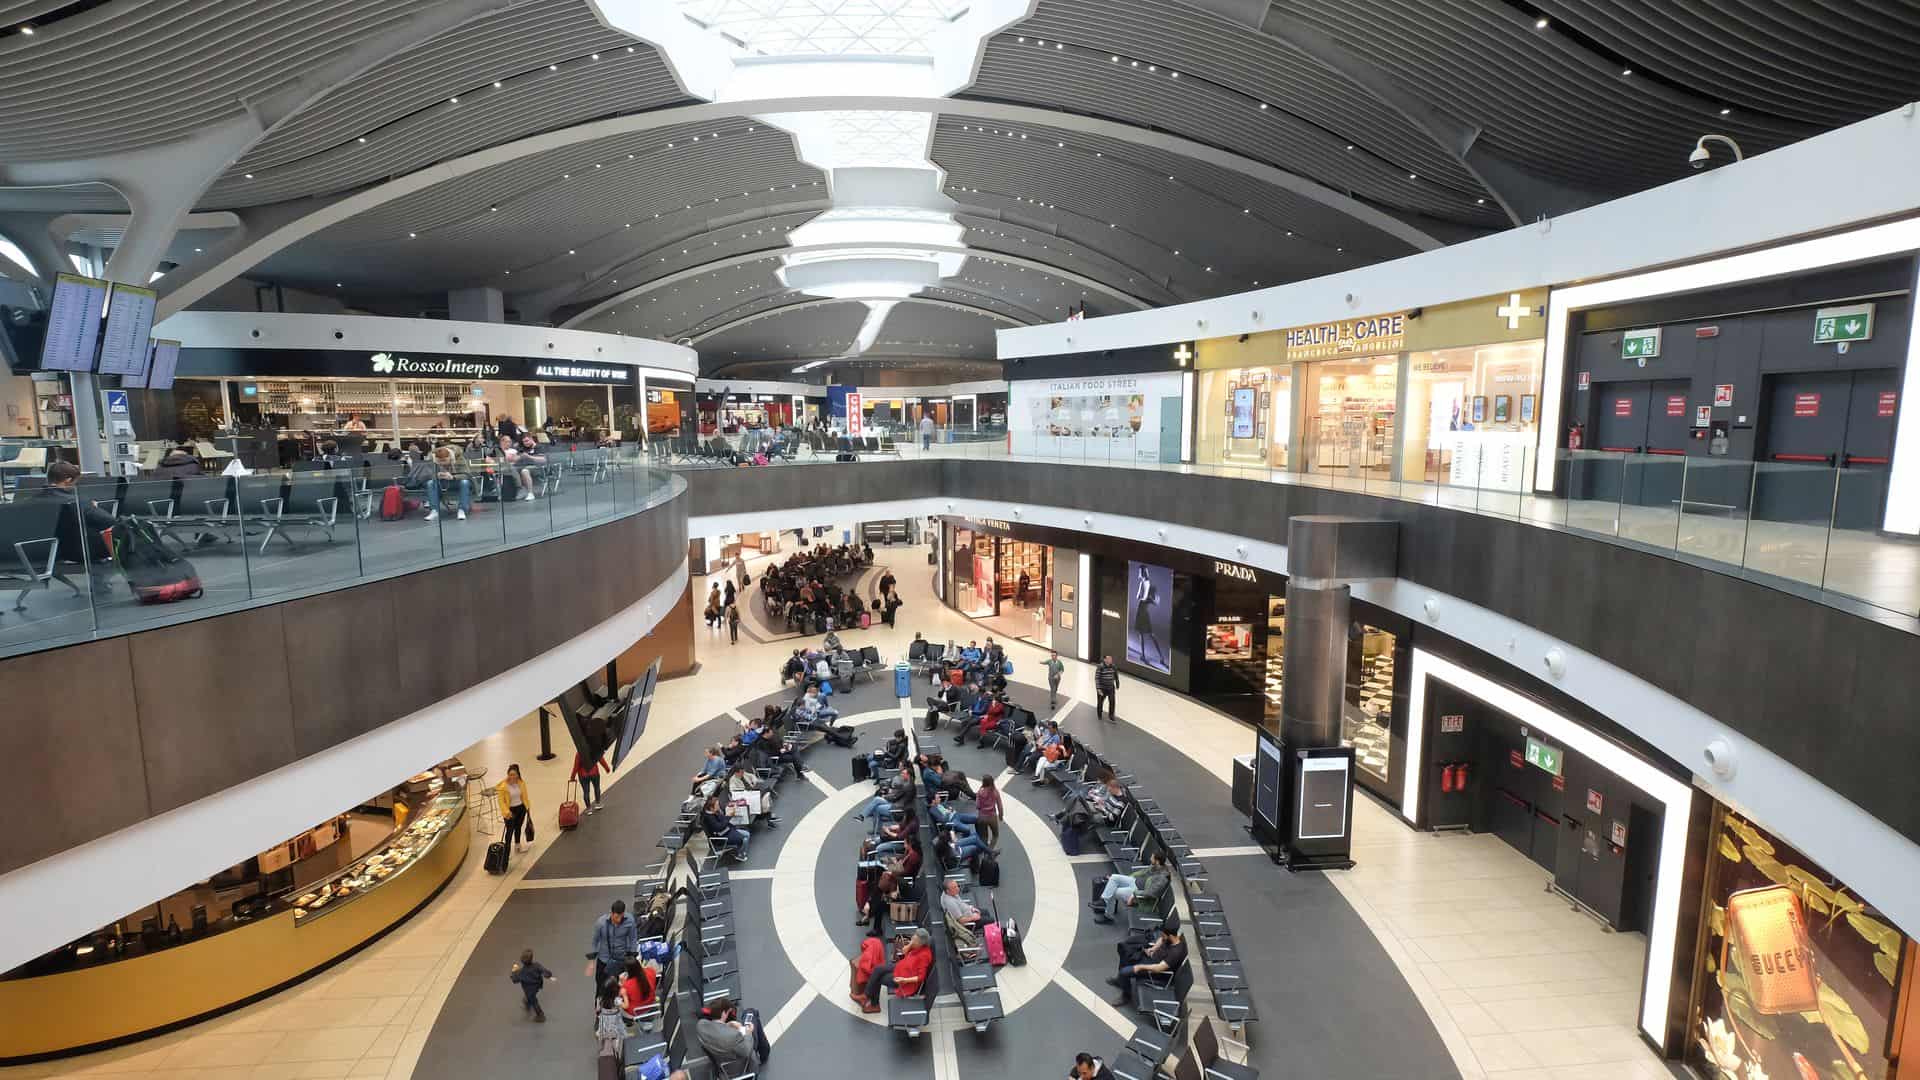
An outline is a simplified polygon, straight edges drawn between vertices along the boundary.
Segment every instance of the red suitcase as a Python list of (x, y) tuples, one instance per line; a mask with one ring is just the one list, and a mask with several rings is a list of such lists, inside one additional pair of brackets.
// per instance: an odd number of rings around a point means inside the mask
[(578, 826), (581, 816), (581, 807), (574, 794), (575, 787), (573, 779), (569, 779), (566, 792), (567, 798), (558, 806), (558, 826), (563, 829), (570, 829)]

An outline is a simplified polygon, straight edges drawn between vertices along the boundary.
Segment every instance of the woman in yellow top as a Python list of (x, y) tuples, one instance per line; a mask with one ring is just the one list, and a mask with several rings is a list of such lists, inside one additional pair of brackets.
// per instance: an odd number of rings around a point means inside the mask
[(530, 800), (526, 783), (522, 777), (519, 764), (511, 764), (508, 769), (506, 776), (496, 788), (496, 795), (505, 823), (505, 835), (507, 840), (513, 843), (516, 851), (524, 850), (521, 841), (522, 832), (527, 844), (534, 840), (534, 831), (531, 823)]

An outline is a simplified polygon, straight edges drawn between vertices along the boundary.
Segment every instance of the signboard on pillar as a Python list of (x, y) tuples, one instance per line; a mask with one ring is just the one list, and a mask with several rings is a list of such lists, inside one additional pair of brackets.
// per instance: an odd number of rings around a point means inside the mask
[(1288, 805), (1287, 866), (1292, 871), (1351, 868), (1351, 859), (1354, 750), (1350, 747), (1288, 748), (1288, 761), (1292, 789)]
[(848, 435), (853, 438), (862, 438), (864, 434), (864, 422), (861, 392), (850, 391), (845, 395), (847, 431)]

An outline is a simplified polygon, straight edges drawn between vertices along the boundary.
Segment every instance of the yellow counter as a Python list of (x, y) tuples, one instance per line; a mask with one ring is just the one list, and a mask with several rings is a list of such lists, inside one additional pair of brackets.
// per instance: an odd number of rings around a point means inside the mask
[(40, 977), (0, 981), (0, 1065), (15, 1059), (62, 1054), (153, 1033), (228, 1009), (323, 968), (397, 925), (433, 896), (463, 863), (471, 841), (470, 829), (463, 814), (416, 860), (356, 898), (299, 926), (291, 909), (201, 939), (135, 958)]

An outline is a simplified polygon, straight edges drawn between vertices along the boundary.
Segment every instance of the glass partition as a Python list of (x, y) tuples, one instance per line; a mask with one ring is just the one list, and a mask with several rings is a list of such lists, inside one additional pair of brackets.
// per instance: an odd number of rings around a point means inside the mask
[(432, 468), (376, 456), (355, 467), (131, 479), (84, 477), (67, 489), (47, 484), (45, 476), (7, 476), (0, 510), (0, 657), (243, 608), (257, 601), (298, 596), (483, 555), (650, 508), (668, 499), (683, 481), (650, 466), (641, 447), (566, 449), (546, 447), (509, 467), (457, 453), (436, 458)]

